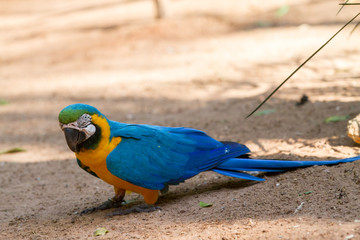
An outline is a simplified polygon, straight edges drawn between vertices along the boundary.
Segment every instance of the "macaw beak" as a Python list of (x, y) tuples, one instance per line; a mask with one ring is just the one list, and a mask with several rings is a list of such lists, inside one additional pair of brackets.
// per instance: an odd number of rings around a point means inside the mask
[(86, 137), (85, 133), (80, 131), (76, 129), (70, 128), (64, 128), (63, 130), (65, 135), (66, 141), (69, 147), (73, 152), (77, 152), (77, 145), (84, 141), (86, 138)]

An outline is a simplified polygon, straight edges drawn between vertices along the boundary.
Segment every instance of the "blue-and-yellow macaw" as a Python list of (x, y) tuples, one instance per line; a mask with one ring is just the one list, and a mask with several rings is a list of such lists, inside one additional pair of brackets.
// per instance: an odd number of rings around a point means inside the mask
[(84, 104), (74, 104), (64, 108), (59, 115), (59, 121), (69, 147), (75, 153), (79, 166), (93, 175), (114, 186), (115, 196), (106, 203), (91, 210), (104, 209), (120, 205), (127, 190), (141, 194), (147, 204), (154, 205), (158, 199), (159, 190), (167, 189), (169, 185), (176, 185), (204, 171), (213, 171), (228, 176), (257, 181), (264, 181), (264, 179), (245, 173), (244, 171), (280, 172), (296, 168), (317, 165), (329, 165), (359, 160), (360, 156), (345, 159), (328, 161), (294, 161), (251, 159), (247, 157), (250, 151), (245, 145), (233, 142), (221, 142), (212, 138), (202, 131), (194, 129), (181, 127), (177, 128), (134, 124), (127, 124), (109, 120), (102, 113), (92, 106)]

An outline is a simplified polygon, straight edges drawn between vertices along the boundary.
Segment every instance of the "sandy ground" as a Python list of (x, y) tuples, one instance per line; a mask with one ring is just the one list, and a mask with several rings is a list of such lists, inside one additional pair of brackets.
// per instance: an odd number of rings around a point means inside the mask
[[(346, 136), (346, 121), (325, 124), (323, 119), (335, 115), (348, 115), (353, 117), (360, 112), (360, 69), (358, 65), (360, 57), (359, 31), (348, 37), (351, 27), (339, 36), (286, 84), (262, 109), (277, 109), (273, 114), (244, 118), (269, 92), (360, 9), (349, 7), (336, 17), (338, 1), (244, 1), (236, 0), (218, 1), (212, 0), (202, 1), (176, 0), (164, 2), (167, 18), (155, 21), (152, 1), (110, 1), (79, 0), (73, 1), (16, 0), (10, 1), (0, 0), (0, 99), (9, 102), (0, 106), (0, 151), (21, 146), (26, 152), (0, 155), (0, 239), (360, 239), (360, 162), (328, 167), (313, 167), (275, 175), (265, 175), (266, 182), (258, 183), (240, 180), (211, 173), (203, 173), (172, 189), (159, 199), (159, 211), (106, 218), (111, 210), (82, 216), (78, 214), (83, 209), (97, 205), (113, 195), (112, 187), (84, 172), (76, 164), (73, 153), (68, 149), (57, 121), (58, 111), (70, 104), (80, 102), (94, 105), (110, 118), (117, 121), (172, 126), (183, 126), (201, 129), (217, 139), (237, 141), (249, 145), (255, 157), (298, 160), (320, 160), (350, 157), (360, 154), (360, 148)], [(103, 237), (94, 237), (93, 232), (99, 227), (104, 227), (110, 231)], [(300, 107), (295, 105), (305, 93), (310, 101)], [(211, 208), (199, 208), (199, 201), (213, 203)], [(141, 204), (142, 199), (133, 193), (127, 198)], [(282, 16), (283, 11), (287, 6), (290, 12)]]

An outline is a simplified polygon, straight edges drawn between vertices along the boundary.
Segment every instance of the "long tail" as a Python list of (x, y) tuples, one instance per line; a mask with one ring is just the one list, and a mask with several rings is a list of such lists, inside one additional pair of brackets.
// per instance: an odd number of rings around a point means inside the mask
[(257, 181), (265, 181), (265, 179), (257, 177), (251, 175), (240, 171), (250, 171), (273, 172), (282, 172), (290, 170), (318, 165), (318, 166), (325, 165), (332, 165), (360, 160), (360, 154), (359, 156), (337, 160), (323, 161), (300, 161), (278, 160), (255, 159), (243, 158), (232, 158), (211, 170), (224, 175), (245, 179)]

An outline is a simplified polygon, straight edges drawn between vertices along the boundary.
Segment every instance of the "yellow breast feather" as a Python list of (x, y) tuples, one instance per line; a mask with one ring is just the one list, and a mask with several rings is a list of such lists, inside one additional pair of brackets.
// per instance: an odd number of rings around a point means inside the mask
[(158, 197), (158, 190), (154, 190), (148, 189), (132, 184), (117, 177), (109, 172), (106, 165), (106, 158), (115, 148), (121, 141), (121, 137), (113, 137), (110, 141), (110, 127), (107, 121), (104, 117), (94, 114), (92, 117), (92, 122), (101, 128), (101, 139), (96, 149), (91, 149), (81, 150), (80, 152), (76, 153), (76, 157), (85, 165), (89, 167), (91, 171), (95, 172), (99, 178), (108, 183), (114, 186), (115, 190), (117, 188), (138, 193), (143, 195), (145, 202), (149, 204), (153, 204), (157, 201)]

